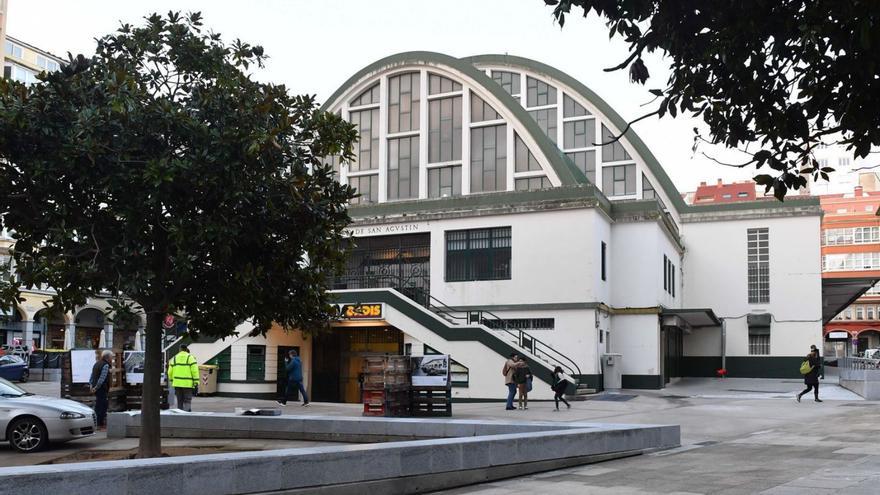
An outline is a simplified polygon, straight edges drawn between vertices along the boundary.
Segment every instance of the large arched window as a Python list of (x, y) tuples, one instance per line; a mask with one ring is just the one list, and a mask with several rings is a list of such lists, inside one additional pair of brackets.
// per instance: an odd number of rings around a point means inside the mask
[[(357, 127), (359, 141), (355, 148), (355, 159), (350, 163), (340, 163), (337, 157), (328, 157), (325, 161), (333, 166), (339, 180), (353, 186), (360, 195), (351, 203), (364, 204), (387, 201), (451, 197), (468, 194), (553, 187), (559, 180), (545, 158), (529, 149), (535, 141), (524, 137), (522, 126), (504, 115), (503, 109), (486, 89), (445, 69), (413, 66), (397, 67), (374, 79), (359, 84), (359, 89), (345, 102), (338, 102), (331, 110), (338, 111)], [(519, 73), (500, 77), (511, 91), (520, 91)], [(550, 101), (547, 85), (541, 87), (539, 101)]]

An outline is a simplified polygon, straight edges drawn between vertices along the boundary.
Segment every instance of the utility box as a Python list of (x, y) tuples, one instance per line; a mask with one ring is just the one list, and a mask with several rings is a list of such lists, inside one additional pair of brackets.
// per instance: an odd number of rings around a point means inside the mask
[(217, 380), (219, 367), (214, 365), (199, 365), (199, 375), (198, 395), (202, 396), (205, 395), (214, 395), (217, 391)]
[(622, 354), (612, 353), (602, 355), (603, 378), (604, 388), (606, 392), (615, 393), (619, 392), (622, 387)]

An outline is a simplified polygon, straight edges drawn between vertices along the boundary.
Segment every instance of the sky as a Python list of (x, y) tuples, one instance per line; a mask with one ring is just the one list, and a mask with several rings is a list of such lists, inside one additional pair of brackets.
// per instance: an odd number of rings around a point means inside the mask
[[(644, 105), (652, 99), (647, 89), (664, 87), (668, 70), (659, 53), (645, 60), (652, 76), (644, 87), (630, 82), (626, 71), (604, 72), (627, 57), (627, 44), (619, 39), (610, 40), (604, 23), (593, 15), (586, 20), (578, 14), (568, 17), (564, 30), (559, 28), (542, 0), (211, 0), (153, 0), (147, 1), (97, 0), (8, 0), (7, 34), (63, 57), (68, 53), (89, 55), (94, 52), (95, 38), (115, 31), (122, 22), (138, 25), (148, 13), (173, 11), (202, 11), (206, 28), (219, 33), (227, 43), (237, 38), (252, 44), (262, 45), (269, 57), (266, 67), (253, 75), (260, 80), (284, 84), (294, 93), (316, 94), (320, 102), (331, 95), (348, 77), (376, 60), (398, 52), (420, 50), (441, 52), (458, 57), (488, 53), (504, 53), (535, 59), (566, 72), (592, 89), (628, 121), (654, 109)], [(734, 161), (741, 156), (736, 151), (702, 145), (696, 154), (692, 151), (694, 126), (704, 128), (700, 121), (680, 116), (676, 119), (652, 117), (636, 124), (634, 129), (658, 159), (681, 192), (694, 190), (701, 181), (747, 180), (755, 173), (754, 169), (737, 169), (719, 165), (702, 155), (702, 151), (722, 161)]]

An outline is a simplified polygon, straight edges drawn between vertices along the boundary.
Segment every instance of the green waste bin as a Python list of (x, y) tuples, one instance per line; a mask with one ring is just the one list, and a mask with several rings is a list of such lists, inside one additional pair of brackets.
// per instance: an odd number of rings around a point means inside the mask
[(219, 367), (215, 365), (199, 365), (199, 374), (198, 395), (202, 396), (205, 395), (214, 395), (217, 391), (217, 379)]

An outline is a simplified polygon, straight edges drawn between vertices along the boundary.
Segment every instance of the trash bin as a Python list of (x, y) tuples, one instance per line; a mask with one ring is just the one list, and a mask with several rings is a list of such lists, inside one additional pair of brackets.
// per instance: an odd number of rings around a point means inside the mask
[(622, 354), (610, 353), (603, 355), (602, 364), (603, 362), (603, 381), (605, 392), (614, 393), (618, 393), (622, 387)]
[(208, 395), (214, 395), (217, 391), (217, 379), (219, 366), (213, 365), (199, 365), (199, 375), (198, 394), (199, 396)]

